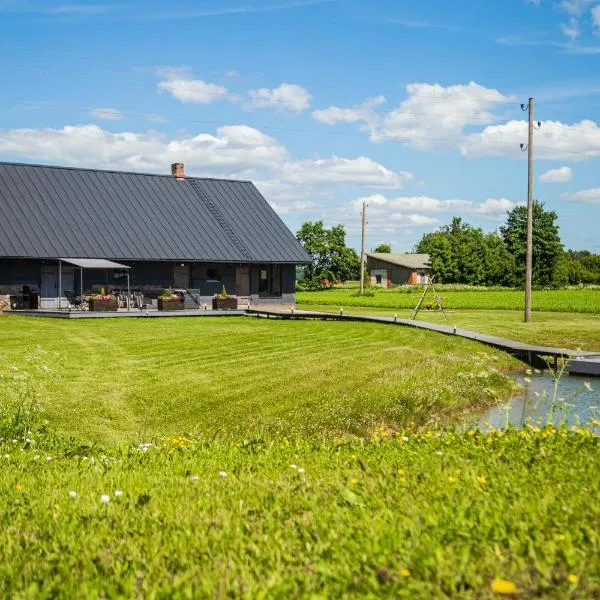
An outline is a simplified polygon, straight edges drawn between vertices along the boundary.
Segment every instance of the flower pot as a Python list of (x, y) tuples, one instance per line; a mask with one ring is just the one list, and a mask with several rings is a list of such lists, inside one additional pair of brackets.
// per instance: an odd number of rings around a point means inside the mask
[(229, 296), (225, 297), (214, 297), (212, 300), (212, 306), (213, 310), (234, 310), (238, 308), (237, 297)]
[(109, 312), (118, 310), (118, 303), (116, 299), (107, 300), (99, 299), (89, 299), (89, 310), (99, 312)]
[(179, 299), (175, 299), (166, 300), (158, 298), (158, 311), (167, 311), (184, 310), (184, 303)]

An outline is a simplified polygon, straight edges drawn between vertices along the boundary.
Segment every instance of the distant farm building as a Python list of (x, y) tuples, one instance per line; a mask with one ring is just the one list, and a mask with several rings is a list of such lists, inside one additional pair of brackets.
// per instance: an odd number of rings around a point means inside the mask
[(428, 283), (433, 274), (433, 272), (429, 254), (367, 253), (367, 271), (371, 285), (388, 288), (400, 285), (412, 285)]

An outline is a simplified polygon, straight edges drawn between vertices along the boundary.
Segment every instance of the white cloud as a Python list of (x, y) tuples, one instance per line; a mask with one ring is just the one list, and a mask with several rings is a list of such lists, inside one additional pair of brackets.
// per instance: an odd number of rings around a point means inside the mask
[(315, 110), (312, 114), (312, 118), (317, 121), (330, 125), (345, 123), (354, 123), (362, 121), (374, 124), (380, 120), (379, 114), (374, 109), (378, 106), (386, 102), (386, 98), (381, 95), (368, 99), (361, 104), (350, 108), (341, 108), (336, 106), (332, 106), (326, 109)]
[(596, 29), (596, 30), (600, 30), (600, 3), (593, 8), (591, 12), (592, 16), (592, 20), (593, 24)]
[[(537, 158), (549, 160), (585, 160), (593, 157), (600, 156), (600, 127), (594, 122), (590, 120), (584, 120), (570, 125), (557, 121), (544, 121), (540, 130), (535, 132), (535, 154)], [(519, 143), (527, 142), (528, 123), (523, 120), (519, 121), (511, 120), (504, 124), (489, 126), (480, 132), (467, 136), (461, 144), (461, 150), (464, 155), (469, 157), (480, 156), (520, 156)]]
[(498, 90), (482, 86), (474, 82), (465, 85), (454, 85), (445, 87), (438, 84), (415, 83), (407, 85), (408, 98), (395, 109), (384, 115), (380, 126), (371, 133), (373, 141), (393, 140), (402, 141), (419, 148), (429, 148), (446, 139), (453, 140), (462, 136), (466, 128), (473, 125), (480, 125), (500, 120), (491, 110), (514, 99), (502, 94)]
[(581, 34), (581, 31), (579, 22), (576, 17), (571, 17), (567, 23), (561, 23), (561, 29), (564, 35), (573, 41), (577, 39)]
[(89, 115), (92, 117), (103, 120), (123, 120), (123, 114), (116, 109), (112, 108), (96, 108), (89, 111)]
[(369, 212), (381, 215), (386, 214), (398, 214), (394, 211), (416, 211), (428, 213), (442, 213), (456, 215), (477, 215), (496, 220), (503, 218), (507, 211), (512, 210), (517, 204), (505, 198), (489, 198), (482, 202), (477, 202), (461, 199), (441, 199), (425, 196), (388, 198), (381, 194), (375, 194), (370, 196), (356, 199), (351, 203), (355, 211), (360, 209), (364, 201), (369, 205)]
[(218, 174), (251, 167), (271, 167), (282, 163), (288, 157), (285, 148), (276, 140), (251, 127), (242, 125), (219, 127), (215, 134), (202, 133), (195, 136), (172, 140), (154, 131), (143, 133), (126, 132), (112, 133), (94, 125), (66, 126), (61, 129), (16, 129), (0, 131), (0, 153), (76, 166), (102, 168), (166, 172), (172, 162), (183, 161), (189, 174)]
[(465, 85), (443, 86), (439, 84), (413, 83), (406, 86), (408, 97), (388, 113), (375, 110), (386, 101), (382, 95), (369, 99), (362, 104), (348, 108), (334, 106), (313, 112), (314, 119), (327, 124), (351, 123), (364, 122), (362, 129), (368, 131), (373, 142), (392, 140), (400, 141), (417, 148), (426, 149), (442, 143), (456, 144), (457, 140), (463, 137), (466, 129), (475, 125), (483, 126), (502, 119), (501, 117), (492, 113), (493, 109), (515, 100), (512, 96), (507, 96), (494, 89), (471, 82)]
[(572, 177), (572, 168), (565, 166), (559, 168), (550, 170), (543, 174), (539, 178), (540, 182), (547, 183), (562, 183), (571, 181)]
[(264, 88), (248, 91), (248, 95), (249, 99), (244, 102), (244, 107), (250, 109), (273, 108), (298, 113), (305, 111), (310, 107), (311, 96), (305, 88), (296, 84), (283, 83), (277, 87), (272, 89)]
[(157, 89), (160, 91), (167, 91), (175, 98), (183, 103), (189, 103), (208, 104), (218, 100), (227, 98), (229, 94), (227, 89), (221, 85), (209, 83), (197, 78), (193, 78), (190, 71), (187, 67), (160, 67), (156, 69), (158, 75), (165, 78), (157, 83)]
[(396, 222), (401, 222), (405, 225), (410, 226), (431, 226), (439, 224), (440, 222), (438, 219), (424, 215), (414, 214), (392, 213), (390, 216), (391, 219)]
[(565, 193), (561, 195), (561, 199), (568, 200), (583, 203), (596, 205), (600, 205), (600, 188), (593, 188), (591, 189), (584, 190), (574, 193)]
[(317, 159), (287, 162), (282, 165), (280, 172), (281, 180), (294, 183), (311, 184), (338, 184), (361, 185), (369, 187), (392, 188), (401, 188), (404, 182), (414, 179), (412, 173), (406, 172), (396, 173), (364, 156), (353, 159), (334, 156), (327, 159)]

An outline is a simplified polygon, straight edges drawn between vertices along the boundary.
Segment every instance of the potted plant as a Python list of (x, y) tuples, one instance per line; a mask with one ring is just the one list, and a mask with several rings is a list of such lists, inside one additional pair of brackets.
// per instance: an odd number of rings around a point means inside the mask
[(111, 294), (106, 294), (104, 288), (101, 288), (100, 293), (91, 295), (87, 298), (90, 311), (103, 312), (110, 312), (118, 310), (118, 302), (115, 296)]
[(228, 295), (224, 285), (220, 293), (215, 295), (212, 300), (212, 306), (213, 310), (232, 309), (237, 309), (237, 297)]
[(162, 294), (158, 296), (158, 311), (165, 311), (184, 310), (184, 299), (185, 297), (183, 292), (174, 292), (170, 287)]

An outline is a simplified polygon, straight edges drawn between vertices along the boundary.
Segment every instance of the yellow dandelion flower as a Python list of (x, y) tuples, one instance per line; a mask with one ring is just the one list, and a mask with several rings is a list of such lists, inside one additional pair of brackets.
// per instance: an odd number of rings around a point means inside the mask
[(405, 474), (405, 470), (403, 469), (398, 469), (397, 474), (401, 476)]
[(567, 578), (569, 582), (570, 583), (574, 585), (578, 584), (579, 578), (577, 575), (573, 574), (569, 574)]
[(507, 595), (514, 594), (517, 590), (516, 586), (512, 581), (500, 579), (494, 579), (491, 584), (491, 590), (495, 593), (503, 595)]
[(411, 575), (410, 571), (407, 568), (403, 568), (401, 571), (401, 576), (407, 578), (405, 577), (409, 577)]
[(473, 430), (469, 430), (467, 434), (467, 435), (472, 437), (473, 436), (477, 433)]
[(563, 534), (555, 534), (554, 539), (557, 541), (562, 541), (566, 539), (566, 536)]
[(483, 486), (486, 485), (487, 481), (485, 477), (481, 476), (477, 476), (476, 479), (479, 484)]
[(457, 482), (457, 478), (452, 476), (449, 476), (448, 478), (448, 482), (451, 483), (455, 483)]
[(20, 493), (24, 492), (25, 489), (23, 485), (18, 484), (16, 487), (16, 491)]

